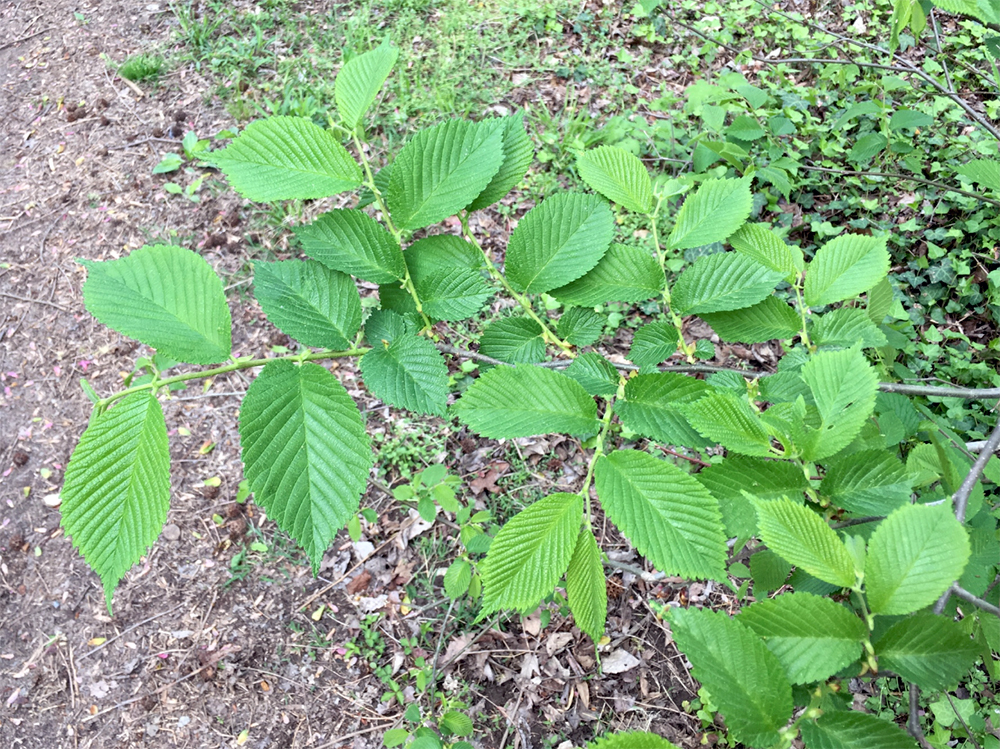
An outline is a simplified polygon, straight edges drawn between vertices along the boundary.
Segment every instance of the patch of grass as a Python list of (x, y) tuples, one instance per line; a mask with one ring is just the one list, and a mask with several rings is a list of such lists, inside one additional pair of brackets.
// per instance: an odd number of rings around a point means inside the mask
[(119, 67), (117, 73), (123, 78), (136, 83), (158, 79), (165, 67), (165, 60), (158, 55), (143, 53), (128, 57)]

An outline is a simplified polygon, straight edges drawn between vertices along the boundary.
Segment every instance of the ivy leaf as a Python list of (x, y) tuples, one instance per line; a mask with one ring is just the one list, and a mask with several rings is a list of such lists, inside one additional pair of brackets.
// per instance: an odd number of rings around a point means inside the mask
[(565, 374), (580, 383), (591, 396), (603, 396), (612, 395), (618, 390), (619, 375), (615, 367), (605, 358), (595, 352), (587, 352), (575, 358), (569, 366), (564, 370)]
[(750, 214), (752, 206), (752, 197), (750, 189), (751, 178), (746, 177), (738, 179), (706, 179), (695, 193), (687, 197), (677, 217), (674, 228), (666, 242), (671, 249), (687, 249), (724, 241), (742, 225)]
[(736, 251), (782, 274), (788, 280), (804, 269), (804, 261), (801, 249), (788, 244), (766, 224), (756, 223), (746, 223), (729, 238), (729, 242)]
[(757, 413), (752, 409), (745, 397), (741, 397), (729, 392), (709, 392), (699, 400), (681, 405), (679, 409), (695, 430), (708, 439), (724, 446), (729, 450), (747, 455), (765, 457), (774, 455), (769, 434)]
[(374, 461), (364, 423), (356, 405), (336, 378), (321, 366), (309, 362), (298, 365), (286, 360), (267, 363), (247, 392), (240, 409), (239, 428), (245, 474), (256, 501), (279, 526), (301, 544), (311, 560), (314, 573), (318, 571), (323, 554), (334, 536), (357, 511)]
[(792, 684), (805, 684), (825, 680), (858, 659), (862, 651), (862, 644), (867, 634), (867, 628), (862, 620), (845, 607), (829, 599), (807, 593), (786, 593), (773, 599), (760, 601), (743, 609), (736, 619), (761, 637), (782, 664)]
[(392, 69), (399, 55), (399, 49), (393, 46), (387, 36), (380, 46), (370, 51), (354, 57), (344, 63), (335, 80), (335, 99), (342, 123), (348, 130), (354, 130), (371, 105)]
[(344, 272), (370, 282), (382, 284), (400, 280), (406, 276), (406, 264), (399, 244), (382, 225), (362, 211), (354, 209), (333, 210), (323, 214), (310, 224), (295, 228), (294, 232), (308, 255), (332, 269)]
[(845, 234), (835, 238), (816, 251), (815, 255), (808, 265), (804, 288), (805, 303), (812, 307), (822, 306), (854, 297), (870, 289), (885, 278), (889, 268), (889, 254), (887, 250), (887, 237), (878, 237), (850, 234)]
[(701, 447), (710, 444), (695, 431), (682, 413), (679, 407), (696, 400), (710, 391), (710, 387), (703, 381), (675, 373), (640, 374), (629, 379), (625, 386), (624, 397), (615, 403), (615, 410), (624, 426), (639, 434), (666, 444)]
[(607, 584), (601, 557), (601, 553), (593, 533), (589, 527), (584, 527), (580, 532), (566, 575), (568, 604), (578, 627), (590, 637), (596, 645), (604, 633), (607, 611)]
[(362, 181), (361, 169), (333, 134), (303, 117), (273, 116), (249, 124), (226, 148), (207, 154), (204, 158), (219, 168), (229, 180), (232, 187), (245, 198), (258, 202), (329, 197), (359, 187)]
[(547, 292), (577, 279), (595, 267), (606, 252), (614, 235), (614, 221), (609, 206), (597, 196), (574, 193), (560, 193), (550, 197), (529, 211), (520, 221), (510, 237), (506, 254), (506, 275), (515, 290), (527, 293)]
[(479, 196), (497, 173), (504, 159), (503, 143), (503, 123), (494, 119), (475, 123), (457, 119), (418, 132), (399, 153), (393, 163), (387, 201), (393, 219), (400, 229), (413, 230), (429, 226), (455, 214)]
[(760, 302), (749, 307), (733, 311), (701, 314), (702, 319), (711, 326), (724, 342), (760, 343), (776, 339), (791, 339), (801, 330), (801, 320), (795, 310), (785, 302), (774, 296), (768, 296)]
[(847, 746), (853, 749), (918, 749), (915, 740), (890, 721), (871, 714), (850, 710), (826, 712), (815, 720), (805, 720), (800, 723), (803, 742), (808, 749), (842, 749)]
[(856, 577), (854, 560), (844, 543), (823, 519), (809, 508), (786, 499), (767, 501), (757, 501), (755, 505), (757, 513), (761, 540), (773, 551), (787, 561), (821, 580), (840, 587), (850, 587), (854, 585)]
[(895, 455), (884, 450), (869, 450), (855, 453), (832, 460), (827, 466), (827, 473), (819, 487), (820, 494), (829, 498), (834, 505), (856, 514), (883, 516), (909, 502), (913, 480), (906, 467)]
[(541, 328), (535, 321), (522, 317), (512, 317), (491, 322), (486, 326), (480, 339), (480, 353), (508, 363), (534, 363), (545, 360), (545, 347)]
[(227, 360), (231, 350), (231, 317), (220, 279), (205, 260), (192, 251), (177, 246), (156, 245), (139, 248), (124, 258), (105, 262), (78, 260), (89, 272), (83, 288), (85, 306), (92, 315), (109, 327), (154, 348), (169, 357), (185, 363), (210, 364)]
[(875, 530), (869, 542), (865, 573), (865, 583), (870, 607), (873, 613), (884, 615), (902, 615), (914, 612), (934, 602), (961, 574), (971, 554), (971, 547), (966, 531), (951, 512), (950, 506), (906, 505), (891, 513)]
[(334, 349), (345, 349), (349, 347), (361, 324), (361, 302), (357, 288), (349, 276), (328, 268), (314, 260), (290, 260), (271, 263), (254, 263), (254, 290), (256, 298), (270, 321), (282, 331), (304, 345)]
[(812, 431), (810, 444), (805, 446), (804, 454), (807, 459), (816, 461), (834, 455), (850, 443), (873, 413), (878, 390), (878, 379), (873, 367), (866, 361), (859, 346), (848, 349), (822, 352), (813, 356), (801, 367), (801, 377), (810, 390), (821, 420), (819, 429)]
[(898, 622), (873, 643), (880, 667), (895, 671), (907, 681), (914, 683), (923, 689), (933, 691), (952, 689), (966, 675), (980, 653), (980, 648), (961, 625), (950, 618), (924, 612)]
[(504, 157), (500, 167), (487, 186), (467, 208), (469, 212), (480, 210), (489, 206), (501, 199), (520, 183), (534, 159), (534, 151), (531, 140), (524, 127), (523, 114), (518, 113), (500, 119), (502, 131), (502, 146)]
[(637, 157), (625, 150), (614, 146), (603, 146), (578, 154), (576, 165), (580, 176), (591, 188), (630, 211), (638, 213), (649, 213), (653, 203), (652, 183), (648, 172), (642, 162)]
[(519, 367), (500, 366), (483, 374), (465, 392), (453, 408), (461, 422), (480, 435), (491, 438), (515, 438), (551, 433), (563, 433), (580, 436), (595, 433), (599, 425), (596, 416), (596, 404), (579, 383), (563, 374), (544, 368), (523, 365)]
[(676, 352), (679, 339), (679, 335), (676, 327), (665, 321), (656, 321), (642, 326), (634, 335), (629, 354), (630, 360), (643, 371), (655, 371), (657, 366)]
[(724, 613), (692, 608), (670, 610), (668, 621), (678, 647), (693, 664), (692, 674), (708, 690), (726, 721), (726, 726), (736, 740), (755, 747), (773, 746), (779, 744), (779, 733), (791, 716), (793, 704), (791, 686), (778, 659), (751, 630)]
[(614, 301), (625, 302), (640, 302), (660, 296), (665, 284), (664, 274), (657, 261), (641, 248), (613, 243), (594, 268), (578, 279), (548, 292), (561, 303), (590, 307)]
[(503, 609), (514, 609), (525, 613), (535, 607), (542, 598), (551, 593), (569, 566), (580, 531), (582, 516), (582, 498), (578, 494), (556, 493), (537, 501), (517, 514), (497, 533), (481, 566), (483, 585), (483, 601), (481, 616)]
[(590, 309), (579, 307), (570, 307), (559, 319), (557, 325), (557, 332), (562, 338), (571, 344), (578, 346), (586, 346), (592, 344), (599, 338), (604, 327), (605, 319)]
[(66, 471), (62, 492), (61, 525), (90, 567), (101, 577), (109, 614), (114, 590), (118, 583), (156, 540), (165, 521), (170, 499), (170, 461), (165, 421), (159, 401), (147, 390), (128, 395), (106, 413), (94, 415), (74, 451)]
[(620, 450), (599, 458), (595, 468), (595, 481), (602, 508), (642, 555), (648, 557), (662, 572), (694, 578), (721, 580), (725, 578), (726, 539), (717, 502), (695, 478), (668, 462), (659, 460), (648, 454), (632, 450)]
[(443, 416), (447, 408), (448, 385), (448, 370), (443, 358), (435, 346), (429, 340), (412, 335), (396, 337), (387, 345), (376, 344), (361, 358), (360, 367), (365, 384), (372, 393), (385, 403), (419, 413)]
[(673, 309), (680, 315), (725, 312), (742, 309), (757, 304), (773, 293), (775, 286), (783, 277), (781, 273), (773, 270), (744, 255), (737, 253), (716, 253), (711, 255), (703, 256), (682, 272), (674, 284), (671, 296)]

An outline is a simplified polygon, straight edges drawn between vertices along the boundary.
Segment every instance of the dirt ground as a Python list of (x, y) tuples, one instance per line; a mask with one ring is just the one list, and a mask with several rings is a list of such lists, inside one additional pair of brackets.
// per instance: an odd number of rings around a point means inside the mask
[[(78, 382), (85, 376), (102, 395), (114, 391), (145, 349), (96, 323), (85, 311), (80, 290), (85, 274), (74, 258), (110, 259), (157, 239), (196, 248), (232, 284), (246, 278), (246, 262), (253, 254), (247, 210), (231, 192), (196, 203), (166, 193), (151, 169), (188, 129), (210, 134), (234, 123), (219, 105), (206, 104), (208, 84), (191, 70), (174, 69), (154, 88), (128, 86), (114, 75), (100, 55), (117, 58), (169, 37), (173, 18), (167, 3), (112, 0), (4, 0), (0, 13), (0, 320), (0, 747), (376, 747), (384, 730), (401, 724), (402, 707), (380, 701), (386, 686), (344, 644), (358, 636), (367, 613), (385, 612), (377, 627), (393, 672), (403, 675), (428, 648), (404, 648), (399, 640), (419, 634), (421, 623), (441, 623), (448, 602), (440, 597), (408, 611), (401, 605), (403, 586), (417, 576), (434, 576), (408, 543), (427, 530), (373, 488), (363, 502), (380, 509), (380, 520), (358, 546), (344, 535), (334, 543), (316, 580), (296, 553), (260, 555), (260, 565), (240, 566), (251, 538), (274, 540), (273, 523), (257, 530), (258, 511), (233, 503), (240, 474), (235, 412), (249, 375), (215, 379), (208, 391), (188, 390), (165, 403), (173, 465), (172, 506), (164, 534), (146, 559), (121, 582), (109, 617), (98, 580), (59, 529), (58, 493), (71, 452), (86, 424), (90, 406)], [(477, 747), (580, 746), (597, 733), (622, 728), (653, 730), (684, 746), (695, 745), (697, 723), (680, 708), (694, 687), (677, 652), (644, 600), (700, 592), (664, 582), (654, 587), (627, 572), (608, 580), (612, 600), (604, 658), (619, 665), (598, 672), (589, 639), (558, 616), (541, 631), (536, 618), (444, 634), (440, 661), (446, 691), (463, 693), (477, 724)], [(448, 465), (486, 490), (507, 465), (497, 444), (466, 439), (446, 441)], [(235, 348), (244, 353), (281, 342), (244, 293), (232, 298)], [(549, 441), (535, 452), (558, 454), (570, 464), (577, 446)], [(388, 410), (369, 402), (369, 419), (386, 429)], [(349, 368), (342, 377), (351, 394), (364, 398)]]

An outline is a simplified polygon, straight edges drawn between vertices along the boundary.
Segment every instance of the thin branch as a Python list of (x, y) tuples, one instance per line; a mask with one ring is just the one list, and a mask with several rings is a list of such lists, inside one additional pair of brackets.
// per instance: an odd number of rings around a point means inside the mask
[(965, 449), (970, 453), (979, 453), (983, 452), (986, 448), (987, 443), (984, 439), (979, 441), (972, 441), (965, 444)]
[(950, 592), (957, 597), (968, 602), (985, 611), (996, 616), (1000, 617), (1000, 608), (976, 596), (955, 583), (950, 589)]
[(909, 713), (906, 726), (908, 732), (919, 744), (922, 749), (933, 749), (927, 740), (920, 725), (918, 712), (919, 706), (919, 689), (916, 684), (911, 683), (909, 690)]
[[(943, 58), (943, 53), (940, 40), (938, 25), (934, 9), (932, 7), (929, 14), (935, 42), (936, 50), (937, 54)], [(954, 92), (954, 86), (948, 69), (946, 60), (941, 59), (940, 63), (944, 71), (947, 84), (949, 90)]]
[(950, 192), (974, 198), (980, 201), (1000, 207), (1000, 200), (991, 199), (979, 194), (950, 186), (945, 183), (905, 174), (845, 170), (799, 164), (800, 168), (807, 170), (851, 176), (876, 177), (892, 179), (902, 181), (909, 181), (934, 187)]
[(970, 495), (992, 455), (1000, 446), (1000, 418), (998, 422), (972, 467), (953, 497), (955, 514), (960, 523), (964, 523), (967, 506)]

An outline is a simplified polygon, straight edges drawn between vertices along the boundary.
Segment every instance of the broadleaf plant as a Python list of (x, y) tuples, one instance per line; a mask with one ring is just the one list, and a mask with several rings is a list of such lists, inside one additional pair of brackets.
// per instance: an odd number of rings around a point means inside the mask
[[(996, 506), (977, 483), (984, 469), (945, 443), (953, 433), (921, 417), (882, 358), (890, 334), (889, 235), (844, 233), (806, 254), (773, 226), (750, 222), (756, 178), (779, 182), (777, 168), (737, 169), (750, 154), (733, 143), (698, 145), (693, 163), (707, 169), (706, 152), (729, 163), (686, 181), (653, 179), (640, 160), (617, 147), (582, 151), (576, 171), (593, 192), (556, 192), (535, 202), (508, 237), (503, 263), (482, 245), (470, 215), (502, 199), (530, 169), (533, 151), (520, 114), (471, 122), (453, 119), (419, 132), (381, 169), (362, 142), (364, 118), (398, 56), (389, 41), (345, 63), (334, 85), (338, 120), (324, 128), (307, 119), (277, 116), (251, 123), (227, 147), (204, 156), (249, 201), (312, 200), (357, 190), (354, 206), (332, 209), (294, 230), (294, 250), (308, 257), (254, 264), (254, 293), (268, 321), (292, 339), (286, 350), (259, 358), (234, 355), (223, 283), (204, 259), (180, 246), (152, 245), (107, 262), (85, 261), (84, 303), (101, 322), (153, 349), (118, 392), (95, 399), (94, 413), (69, 463), (62, 495), (63, 527), (102, 582), (110, 610), (114, 590), (154, 542), (166, 518), (170, 495), (168, 438), (159, 398), (190, 381), (261, 367), (240, 407), (239, 428), (247, 486), (269, 517), (305, 549), (315, 571), (340, 528), (360, 535), (359, 507), (375, 462), (362, 415), (348, 389), (414, 414), (445, 418), (486, 439), (514, 439), (556, 433), (578, 440), (587, 463), (582, 481), (520, 509), (491, 539), (481, 514), (460, 503), (440, 464), (393, 492), (430, 523), (439, 511), (455, 516), (462, 551), (442, 577), (445, 599), (482, 598), (481, 616), (530, 611), (562, 596), (580, 629), (599, 644), (608, 614), (602, 546), (612, 525), (659, 572), (733, 589), (743, 606), (736, 614), (670, 606), (663, 613), (676, 641), (734, 740), (752, 747), (902, 747), (914, 744), (900, 728), (866, 713), (829, 707), (847, 679), (889, 670), (926, 689), (951, 688), (989, 646), (989, 604), (963, 588), (961, 582), (995, 576)], [(690, 340), (695, 315), (726, 343), (768, 343), (781, 359), (771, 373), (700, 366), (706, 342)], [(604, 735), (594, 747), (670, 747), (653, 734)], [(648, 318), (635, 332), (612, 321), (608, 305), (641, 305)], [(448, 357), (479, 361), (480, 375), (458, 388)], [(495, 293), (514, 309), (482, 326), (475, 317)], [(745, 143), (764, 136), (749, 115), (731, 125), (730, 136)], [(436, 721), (442, 734), (465, 735), (471, 726), (454, 710)], [(990, 187), (995, 164), (981, 159), (962, 174)], [(410, 746), (442, 746), (438, 733), (422, 725)], [(740, 566), (753, 578), (753, 602), (730, 578)], [(467, 321), (478, 352), (442, 321)], [(627, 358), (603, 347), (605, 333), (621, 336)], [(408, 731), (393, 728), (386, 744), (407, 741)]]

